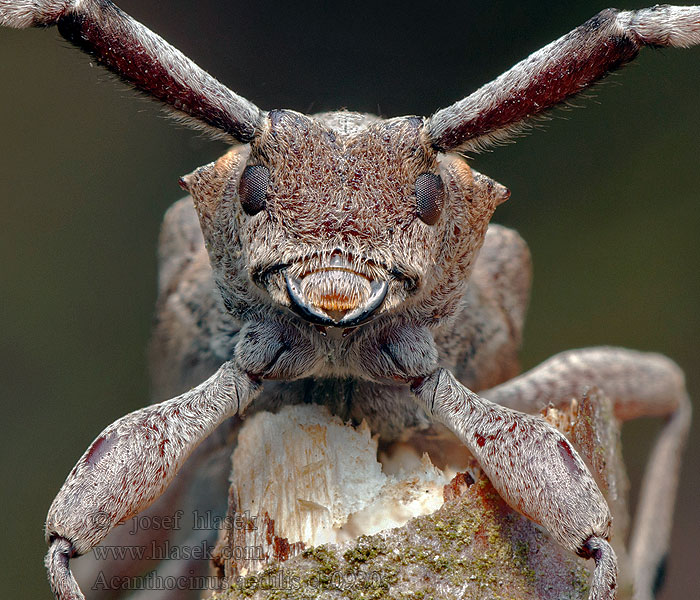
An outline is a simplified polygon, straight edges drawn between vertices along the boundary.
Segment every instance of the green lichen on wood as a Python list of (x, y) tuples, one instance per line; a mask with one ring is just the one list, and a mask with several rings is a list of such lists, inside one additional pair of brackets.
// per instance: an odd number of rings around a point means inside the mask
[(387, 548), (383, 539), (379, 536), (372, 536), (362, 535), (357, 539), (354, 547), (345, 551), (343, 555), (345, 561), (351, 564), (356, 564), (365, 563), (373, 559), (382, 554), (386, 554)]
[(215, 600), (233, 600), (252, 598), (256, 600), (298, 600), (321, 599), (370, 600), (439, 600), (456, 598), (469, 600), (558, 599), (580, 600), (587, 597), (589, 574), (584, 562), (563, 550), (540, 528), (508, 507), (486, 479), (480, 479), (459, 498), (446, 502), (436, 513), (414, 519), (402, 527), (359, 538), (349, 543), (310, 548), (281, 565), (273, 565), (259, 574), (240, 579), (227, 590), (215, 596)]

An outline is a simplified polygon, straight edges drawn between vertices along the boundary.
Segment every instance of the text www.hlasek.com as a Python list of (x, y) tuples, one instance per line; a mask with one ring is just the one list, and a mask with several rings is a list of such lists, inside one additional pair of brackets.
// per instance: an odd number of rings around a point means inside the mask
[[(156, 561), (167, 560), (212, 560), (215, 547), (205, 540), (196, 545), (171, 544), (167, 539), (160, 544), (154, 541), (147, 545), (108, 545), (95, 547), (92, 551), (95, 559), (105, 561), (135, 561), (152, 560)], [(264, 548), (260, 545), (253, 545), (249, 546), (237, 546), (226, 548), (218, 548), (217, 557), (238, 560), (260, 561), (265, 559)]]

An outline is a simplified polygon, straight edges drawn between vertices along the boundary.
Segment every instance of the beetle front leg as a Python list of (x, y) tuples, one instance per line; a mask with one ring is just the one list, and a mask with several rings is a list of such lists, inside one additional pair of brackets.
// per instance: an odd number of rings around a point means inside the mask
[(651, 600), (655, 595), (655, 587), (669, 549), (673, 512), (680, 474), (681, 460), (692, 418), (692, 408), (687, 394), (683, 372), (674, 362), (662, 355), (611, 347), (595, 347), (567, 351), (557, 354), (526, 373), (481, 393), (490, 400), (517, 410), (536, 413), (549, 403), (555, 406), (568, 405), (572, 398), (580, 397), (585, 388), (600, 388), (613, 403), (615, 416), (621, 421), (642, 417), (666, 417), (666, 422), (649, 457), (640, 492), (636, 518), (629, 546), (633, 575), (635, 600)]
[(427, 378), (416, 380), (413, 390), (425, 411), (449, 428), (460, 438), (477, 460), (495, 488), (508, 504), (532, 520), (544, 526), (562, 546), (586, 558), (594, 558), (596, 565), (589, 599), (614, 599), (617, 582), (617, 562), (614, 552), (607, 541), (612, 518), (606, 502), (583, 461), (562, 434), (539, 418), (502, 407), (480, 397), (462, 385), (446, 369), (439, 369)]
[(80, 600), (84, 598), (69, 568), (69, 559), (85, 553), (102, 541), (111, 529), (146, 508), (160, 496), (194, 449), (224, 420), (233, 414), (243, 412), (261, 389), (260, 381), (265, 378), (296, 378), (313, 368), (318, 356), (309, 342), (294, 328), (282, 323), (264, 322), (249, 324), (241, 330), (232, 361), (226, 363), (209, 379), (194, 389), (173, 399), (138, 410), (123, 417), (105, 429), (80, 459), (61, 488), (49, 511), (46, 524), (46, 537), (50, 547), (46, 562), (52, 589), (59, 600)]
[(69, 567), (69, 558), (84, 554), (104, 539), (111, 529), (147, 507), (160, 496), (194, 449), (226, 418), (245, 409), (260, 387), (232, 361), (226, 363), (210, 378), (194, 389), (173, 399), (138, 410), (123, 417), (105, 429), (82, 456), (67, 478), (51, 506), (46, 520), (46, 537), (50, 547), (46, 560), (50, 583), (55, 596), (62, 600), (83, 598)]

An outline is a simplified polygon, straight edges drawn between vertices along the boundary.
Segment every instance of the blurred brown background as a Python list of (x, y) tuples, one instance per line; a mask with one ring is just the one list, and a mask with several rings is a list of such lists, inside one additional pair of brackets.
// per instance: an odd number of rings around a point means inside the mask
[[(77, 458), (105, 425), (149, 401), (145, 352), (155, 296), (155, 250), (160, 218), (169, 204), (181, 196), (177, 178), (222, 153), (225, 147), (172, 124), (154, 107), (105, 75), (52, 31), (0, 31), (0, 205), (2, 212), (0, 303), (0, 371), (2, 411), (2, 590), (7, 598), (50, 598), (43, 570), (43, 522), (48, 505)], [(685, 368), (693, 398), (700, 399), (700, 168), (700, 110), (700, 49), (644, 52), (635, 65), (610, 78), (581, 109), (561, 113), (540, 132), (473, 160), (475, 166), (512, 189), (512, 199), (497, 211), (495, 221), (517, 228), (530, 243), (535, 263), (535, 283), (523, 353), (526, 368), (563, 349), (605, 343), (665, 352)], [(386, 115), (427, 114), (462, 97), (527, 55), (608, 6), (602, 2), (504, 2), (470, 1), (416, 4), (185, 0), (150, 3), (122, 0), (120, 6), (170, 41), (236, 91), (265, 109), (284, 107), (311, 113), (344, 107)], [(700, 445), (692, 435), (685, 462), (675, 526), (666, 599), (695, 597), (700, 586), (698, 497)], [(635, 487), (658, 423), (642, 422), (625, 427), (624, 448)]]

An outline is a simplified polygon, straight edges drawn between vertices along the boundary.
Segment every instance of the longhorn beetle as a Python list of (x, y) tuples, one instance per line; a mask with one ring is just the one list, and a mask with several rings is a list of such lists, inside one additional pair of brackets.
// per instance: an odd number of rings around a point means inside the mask
[[(48, 575), (57, 598), (82, 598), (69, 568), (69, 559), (95, 547), (112, 528), (147, 507), (162, 494), (189, 454), (228, 417), (325, 395), (328, 382), (352, 388), (343, 409), (352, 418), (364, 418), (386, 440), (435, 420), (453, 430), (477, 459), (506, 502), (546, 528), (563, 547), (596, 561), (591, 598), (609, 598), (615, 595), (616, 559), (607, 541), (611, 515), (587, 468), (564, 437), (531, 413), (547, 402), (557, 404), (577, 394), (583, 385), (599, 385), (613, 398), (620, 419), (661, 414), (670, 417), (651, 459), (655, 480), (644, 487), (632, 552), (638, 596), (650, 593), (653, 574), (665, 550), (682, 447), (691, 414), (680, 370), (665, 357), (606, 347), (563, 353), (516, 379), (516, 357), (529, 283), (527, 251), (513, 231), (487, 225), (496, 206), (508, 198), (507, 189), (470, 168), (463, 156), (511, 138), (546, 110), (564, 102), (635, 57), (642, 46), (688, 46), (700, 43), (700, 7), (657, 7), (635, 11), (604, 11), (459, 102), (428, 117), (410, 116), (386, 119), (344, 111), (309, 116), (289, 110), (262, 110), (225, 87), (106, 0), (15, 2), (0, 0), (0, 23), (18, 28), (56, 25), (61, 34), (135, 87), (161, 101), (183, 120), (235, 144), (222, 158), (181, 180), (194, 199), (195, 211), (179, 202), (166, 218), (162, 251), (161, 301), (155, 340), (168, 354), (172, 378), (195, 358), (220, 364), (216, 373), (189, 392), (130, 414), (106, 428), (80, 459), (53, 503), (46, 521)], [(99, 528), (89, 516), (96, 513), (108, 516)], [(200, 261), (206, 246), (211, 271)], [(198, 219), (204, 241), (192, 232)]]

